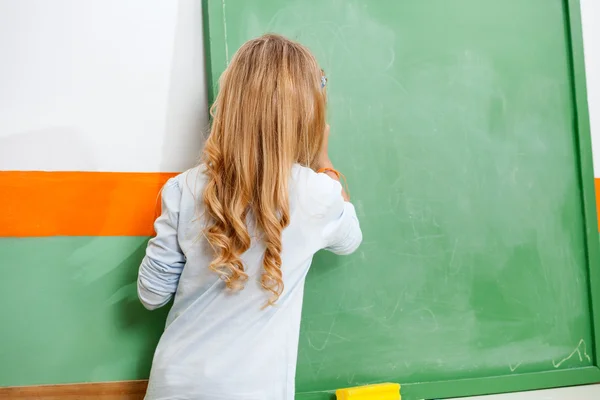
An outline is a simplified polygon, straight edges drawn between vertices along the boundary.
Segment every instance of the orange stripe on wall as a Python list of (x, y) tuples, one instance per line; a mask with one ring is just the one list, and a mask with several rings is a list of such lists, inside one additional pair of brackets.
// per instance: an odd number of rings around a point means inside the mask
[[(165, 182), (177, 173), (131, 173), (109, 172), (76, 172), (0, 171), (0, 237), (86, 236), (150, 236), (154, 234), (153, 223), (159, 208), (158, 194)], [(595, 178), (595, 186), (598, 224), (600, 227), (600, 178)]]
[(82, 236), (153, 236), (153, 223), (160, 206), (158, 195), (162, 186), (174, 173), (67, 172), (40, 172), (0, 171), (0, 237)]

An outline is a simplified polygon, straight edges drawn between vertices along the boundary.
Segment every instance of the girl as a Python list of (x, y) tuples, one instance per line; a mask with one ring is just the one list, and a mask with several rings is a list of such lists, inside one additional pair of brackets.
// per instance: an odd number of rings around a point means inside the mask
[(329, 129), (325, 122), (326, 80), (314, 57), (304, 46), (276, 35), (266, 35), (242, 45), (220, 79), (220, 90), (211, 111), (213, 124), (202, 155), (202, 164), (168, 181), (162, 191), (162, 213), (155, 223), (156, 237), (150, 241), (139, 271), (138, 296), (147, 309), (162, 307), (175, 295), (175, 299), (154, 357), (146, 399), (243, 400), (289, 400), (294, 398), (294, 385), (304, 282), (314, 254), (323, 248), (338, 254), (351, 254), (361, 242), (362, 236), (356, 214), (329, 159), (327, 149)]

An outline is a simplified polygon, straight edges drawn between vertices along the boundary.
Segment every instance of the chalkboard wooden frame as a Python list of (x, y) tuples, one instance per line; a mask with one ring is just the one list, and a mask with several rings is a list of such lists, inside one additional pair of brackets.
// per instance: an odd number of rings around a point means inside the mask
[[(589, 298), (594, 342), (593, 347), (593, 366), (572, 369), (458, 380), (431, 382), (420, 382), (403, 385), (402, 390), (403, 399), (416, 399), (446, 398), (510, 392), (595, 383), (600, 381), (600, 245), (596, 212), (596, 204), (592, 156), (591, 136), (587, 98), (580, 4), (580, 0), (563, 0), (566, 33), (569, 44), (571, 78), (575, 118), (573, 122), (577, 137), (584, 218), (589, 281)], [(213, 101), (217, 83), (218, 75), (227, 65), (229, 52), (226, 45), (226, 24), (224, 18), (225, 2), (221, 0), (203, 0), (203, 26), (206, 63), (206, 76), (209, 104)], [(331, 398), (333, 393), (300, 393), (295, 398), (305, 400), (313, 400)]]

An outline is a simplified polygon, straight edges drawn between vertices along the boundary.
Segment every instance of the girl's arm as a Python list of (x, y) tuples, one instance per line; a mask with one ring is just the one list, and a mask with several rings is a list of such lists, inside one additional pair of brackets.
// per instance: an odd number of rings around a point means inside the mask
[(340, 181), (338, 175), (330, 170), (335, 170), (328, 154), (329, 124), (327, 125), (325, 133), (325, 139), (320, 158), (320, 168), (326, 170), (325, 174), (329, 177), (316, 185), (318, 196), (321, 200), (321, 203), (326, 204), (326, 211), (323, 216), (323, 233), (324, 243), (323, 248), (339, 255), (351, 254), (356, 250), (362, 241), (362, 233), (354, 206), (350, 203), (350, 199), (346, 191)]
[(179, 209), (181, 198), (181, 191), (177, 178), (172, 178), (164, 186), (162, 192), (162, 213), (154, 224), (156, 235), (148, 244), (145, 257), (140, 265), (137, 286), (139, 299), (146, 309), (153, 310), (163, 306), (168, 303), (176, 291), (181, 273), (185, 263), (185, 257), (180, 249), (177, 237), (177, 229), (179, 217)]
[[(331, 178), (341, 183), (339, 178), (338, 175), (331, 171), (331, 170), (335, 170), (335, 169), (332, 162), (331, 162), (328, 157), (326, 160), (321, 161), (320, 165), (322, 169), (326, 169), (325, 174)], [(349, 202), (350, 198), (342, 184), (342, 189), (341, 191), (344, 201)]]

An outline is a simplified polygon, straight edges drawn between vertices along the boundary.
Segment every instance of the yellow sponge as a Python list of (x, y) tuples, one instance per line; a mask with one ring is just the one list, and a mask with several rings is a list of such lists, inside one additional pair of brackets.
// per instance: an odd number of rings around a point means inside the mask
[(336, 391), (337, 400), (401, 400), (400, 391), (400, 385), (392, 383), (383, 383), (385, 384), (380, 384), (357, 387), (354, 388), (340, 389)]

